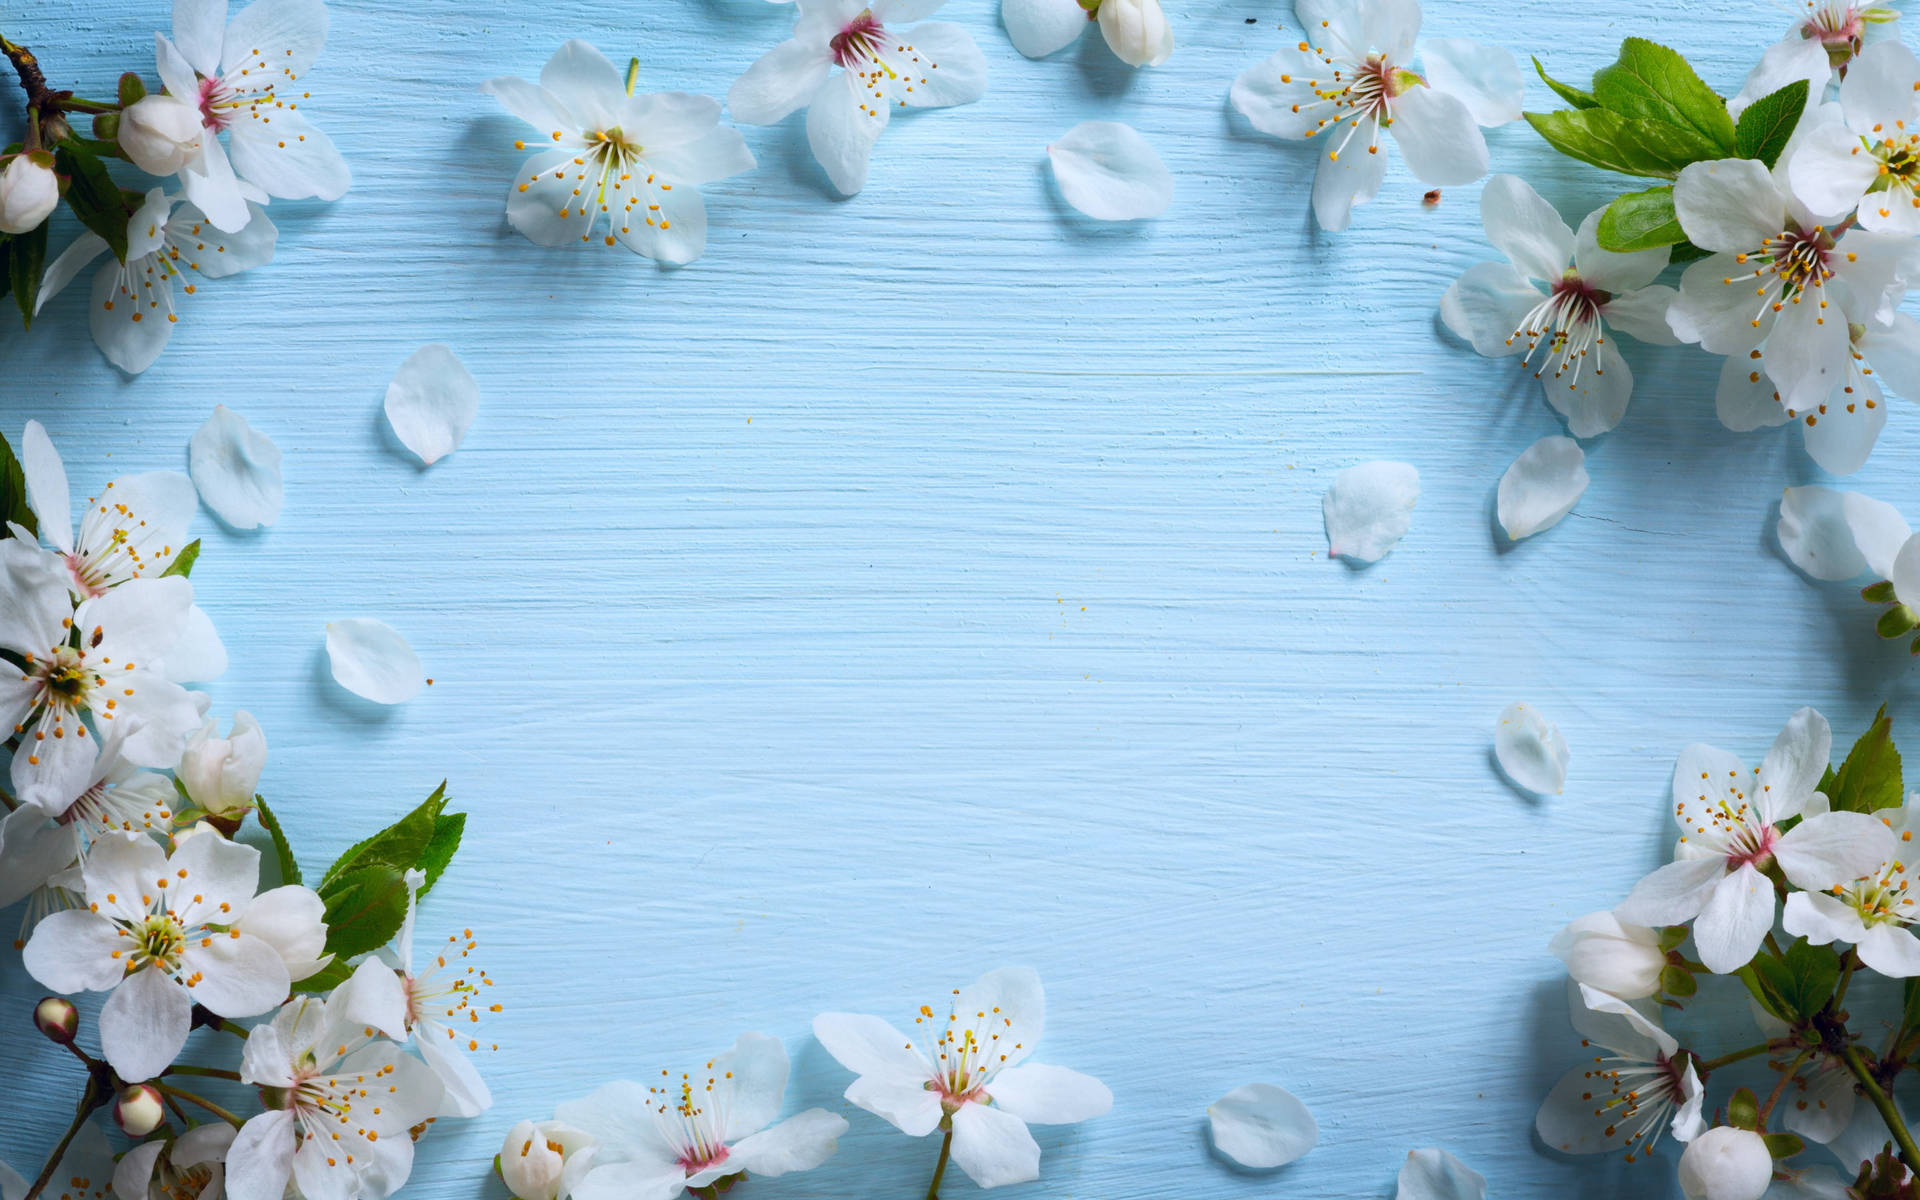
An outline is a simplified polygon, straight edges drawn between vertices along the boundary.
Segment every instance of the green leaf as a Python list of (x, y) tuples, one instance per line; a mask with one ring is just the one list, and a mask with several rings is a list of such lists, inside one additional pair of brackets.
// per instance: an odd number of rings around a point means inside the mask
[(348, 849), (323, 875), (319, 889), (324, 893), (333, 881), (355, 870), (375, 865), (388, 867), (400, 872), (419, 866), (435, 833), (438, 819), (446, 801), (444, 780), (426, 801), (391, 825)]
[(282, 884), (301, 884), (302, 877), (289, 843), (277, 818), (262, 797), (255, 795), (255, 813), (257, 821), (270, 836), (275, 852)]
[(91, 231), (103, 239), (119, 261), (124, 263), (127, 255), (129, 214), (123, 202), (121, 192), (98, 157), (70, 139), (56, 150), (56, 170), (70, 178), (65, 199), (76, 217)]
[(352, 975), (354, 968), (348, 964), (344, 958), (336, 957), (325, 967), (313, 975), (292, 984), (292, 991), (296, 993), (324, 993), (329, 992), (343, 983)]
[(49, 223), (44, 222), (31, 232), (14, 236), (8, 243), (8, 275), (10, 287), (23, 320), (23, 327), (30, 328), (43, 274), (48, 235)]
[(404, 921), (409, 896), (402, 869), (382, 863), (354, 867), (324, 883), (321, 890), (327, 927), (326, 951), (342, 957), (371, 952), (390, 942)]
[(1670, 255), (1670, 265), (1676, 265), (1688, 263), (1709, 256), (1712, 252), (1686, 241), (1674, 246)]
[(1554, 93), (1577, 109), (1597, 108), (1600, 104), (1591, 93), (1557, 81), (1547, 74), (1542, 64), (1536, 55), (1532, 60), (1538, 75)]
[(1901, 757), (1891, 737), (1891, 721), (1883, 704), (1870, 727), (1857, 740), (1841, 765), (1828, 779), (1823, 778), (1821, 789), (1828, 797), (1832, 810), (1867, 813), (1900, 806), (1905, 801)]
[(1743, 1087), (1737, 1090), (1728, 1099), (1728, 1124), (1738, 1128), (1751, 1130), (1758, 1126), (1758, 1103), (1756, 1095), (1751, 1089)]
[(1920, 626), (1920, 614), (1906, 604), (1897, 604), (1881, 614), (1876, 623), (1876, 630), (1881, 638), (1897, 638)]
[(1603, 108), (1524, 114), (1530, 125), (1555, 149), (1568, 156), (1602, 168), (1630, 175), (1672, 179), (1688, 164), (1713, 155), (1709, 147), (1705, 152), (1698, 137), (1657, 121), (1627, 117)]
[(1601, 106), (1622, 116), (1661, 123), (1680, 131), (1703, 148), (1697, 158), (1717, 158), (1736, 151), (1736, 131), (1723, 98), (1706, 86), (1688, 62), (1673, 49), (1645, 39), (1629, 37), (1622, 44), (1618, 60), (1594, 74), (1593, 95)]
[(1791, 1022), (1804, 1022), (1820, 1012), (1830, 999), (1841, 972), (1839, 954), (1829, 946), (1813, 946), (1801, 937), (1779, 959), (1765, 952), (1752, 961), (1757, 973), (1777, 999), (1781, 1017)]
[(464, 828), (465, 813), (441, 814), (436, 818), (433, 833), (417, 864), (426, 876), (420, 892), (424, 896), (449, 864), (460, 843)]
[(1787, 1158), (1805, 1151), (1805, 1142), (1798, 1136), (1791, 1133), (1776, 1132), (1763, 1135), (1763, 1140), (1771, 1157), (1777, 1160)]
[(174, 559), (162, 573), (160, 577), (175, 576), (188, 577), (201, 549), (201, 539), (196, 539), (186, 545), (175, 555)]
[(1759, 160), (1771, 169), (1787, 144), (1804, 110), (1809, 89), (1809, 82), (1803, 79), (1794, 82), (1757, 100), (1743, 112), (1736, 128), (1736, 151), (1739, 157)]
[(1641, 192), (1624, 194), (1616, 198), (1603, 213), (1596, 230), (1596, 239), (1603, 249), (1623, 253), (1668, 247), (1688, 239), (1675, 214), (1672, 186), (1662, 186)]
[(0, 522), (17, 523), (32, 533), (38, 534), (37, 518), (27, 502), (24, 474), (22, 467), (4, 434), (0, 434)]
[(1662, 968), (1659, 978), (1659, 991), (1665, 995), (1677, 998), (1689, 997), (1697, 993), (1697, 982), (1691, 972), (1683, 966), (1670, 964)]

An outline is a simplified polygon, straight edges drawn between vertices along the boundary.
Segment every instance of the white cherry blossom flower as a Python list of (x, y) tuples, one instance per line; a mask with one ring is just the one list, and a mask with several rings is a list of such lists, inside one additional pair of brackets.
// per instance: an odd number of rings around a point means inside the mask
[(581, 40), (565, 42), (542, 69), (538, 85), (516, 77), (494, 77), (481, 86), (539, 132), (531, 143), (545, 148), (524, 163), (506, 199), (508, 222), (531, 241), (547, 246), (590, 241), (605, 218), (604, 241), (667, 264), (685, 264), (699, 257), (706, 245), (707, 217), (699, 187), (753, 168), (755, 162), (738, 130), (720, 125), (721, 105), (709, 97), (677, 92), (633, 94), (633, 71), (624, 76), (598, 49)]
[(500, 1174), (510, 1194), (518, 1200), (562, 1200), (570, 1195), (573, 1185), (591, 1163), (597, 1152), (598, 1139), (559, 1121), (540, 1121), (522, 1120), (508, 1131), (498, 1158)]
[[(1815, 789), (1830, 760), (1831, 734), (1826, 718), (1808, 707), (1794, 713), (1755, 773), (1726, 751), (1696, 743), (1682, 750), (1673, 775), (1674, 814), (1683, 836), (1675, 861), (1645, 876), (1615, 912), (1623, 920), (1656, 927), (1692, 921), (1700, 959), (1713, 973), (1728, 974), (1749, 963), (1773, 925), (1776, 909), (1774, 885), (1761, 869), (1776, 863), (1789, 882), (1806, 891), (1824, 890), (1865, 875), (1891, 856), (1894, 840), (1886, 825), (1863, 813), (1825, 811), (1825, 799)], [(1778, 826), (1798, 815), (1801, 821), (1784, 834)]]
[(1262, 133), (1324, 145), (1313, 190), (1313, 210), (1319, 226), (1330, 231), (1347, 228), (1353, 207), (1375, 197), (1385, 173), (1381, 133), (1390, 133), (1413, 175), (1431, 186), (1463, 186), (1486, 174), (1490, 156), (1480, 129), (1519, 120), (1525, 82), (1510, 52), (1460, 39), (1430, 39), (1416, 47), (1422, 14), (1417, 0), (1298, 0), (1294, 10), (1306, 36), (1241, 74), (1231, 88), (1231, 103)]
[(1568, 1070), (1544, 1100), (1536, 1116), (1536, 1128), (1545, 1144), (1565, 1153), (1584, 1154), (1624, 1151), (1630, 1162), (1645, 1156), (1668, 1131), (1677, 1141), (1690, 1142), (1705, 1129), (1701, 1113), (1705, 1096), (1692, 1056), (1682, 1053), (1676, 1040), (1655, 1021), (1619, 997), (1570, 980), (1568, 987), (1570, 1017), (1585, 1047), (1596, 1051), (1589, 1061)]
[(1616, 427), (1628, 407), (1634, 378), (1608, 327), (1653, 344), (1675, 344), (1666, 316), (1674, 289), (1652, 283), (1669, 262), (1667, 248), (1617, 254), (1599, 247), (1596, 232), (1603, 209), (1587, 215), (1576, 234), (1526, 182), (1510, 175), (1495, 175), (1485, 184), (1480, 205), (1487, 238), (1508, 257), (1509, 263), (1480, 263), (1463, 274), (1441, 298), (1441, 315), (1447, 327), (1490, 358), (1520, 354), (1575, 437), (1591, 437)]
[(382, 1200), (406, 1183), (414, 1157), (409, 1128), (436, 1115), (442, 1091), (435, 1074), (391, 1042), (370, 1038), (361, 1025), (343, 1017), (335, 994), (334, 1003), (303, 995), (281, 1007), (270, 1023), (255, 1026), (246, 1042), (240, 1072), (243, 1081), (264, 1089), (275, 1106), (245, 1122), (225, 1157), (227, 1200), (284, 1200), (290, 1180), (307, 1200)]
[[(154, 187), (129, 222), (128, 254), (124, 264), (110, 255), (94, 276), (89, 302), (89, 325), (97, 346), (112, 364), (133, 375), (150, 367), (164, 349), (179, 315), (174, 286), (178, 280), (185, 295), (194, 295), (198, 286), (189, 271), (205, 279), (219, 279), (271, 262), (278, 232), (258, 205), (246, 204), (253, 217), (241, 230), (223, 233), (211, 225), (193, 203), (181, 203)], [(109, 250), (104, 239), (86, 231), (49, 264), (37, 303), (40, 307), (66, 287), (84, 267)]]
[(1851, 378), (1854, 367), (1851, 322), (1882, 329), (1892, 322), (1895, 308), (1920, 260), (1913, 240), (1825, 223), (1793, 197), (1779, 177), (1755, 160), (1723, 159), (1692, 163), (1682, 170), (1673, 188), (1678, 221), (1695, 244), (1715, 253), (1687, 268), (1667, 319), (1678, 338), (1717, 354), (1746, 356), (1764, 347), (1763, 368), (1788, 413), (1812, 411)]
[(408, 907), (393, 948), (395, 963), (377, 955), (362, 961), (338, 994), (346, 1020), (371, 1027), (400, 1043), (411, 1038), (424, 1061), (445, 1086), (443, 1113), (471, 1118), (492, 1105), (491, 1092), (463, 1051), (480, 1048), (469, 1031), (484, 1011), (500, 1011), (484, 997), (492, 982), (485, 972), (467, 961), (475, 943), (469, 930), (462, 936), (451, 936), (423, 969), (416, 969), (414, 938), (418, 892), (426, 882), (423, 871), (407, 871)]
[(331, 140), (299, 110), (309, 94), (295, 82), (306, 73), (324, 45), (328, 18), (323, 0), (255, 0), (227, 22), (228, 0), (176, 0), (173, 18), (174, 40), (155, 34), (158, 72), (168, 97), (197, 111), (203, 130), (194, 145), (176, 138), (182, 161), (177, 170), (185, 195), (217, 230), (232, 234), (260, 218), (256, 203), (268, 198), (337, 200), (350, 186), (350, 172)]
[(86, 909), (54, 913), (38, 924), (22, 955), (27, 969), (39, 982), (59, 992), (111, 991), (98, 1019), (103, 1053), (118, 1074), (128, 1082), (150, 1078), (172, 1063), (185, 1043), (195, 1003), (222, 1017), (246, 1017), (266, 1012), (286, 996), (290, 981), (284, 963), (271, 945), (232, 926), (245, 914), (257, 887), (259, 851), (215, 836), (190, 838), (169, 857), (149, 838), (121, 833), (94, 844), (82, 869)]
[(944, 1012), (923, 1004), (914, 1019), (914, 1034), (909, 1038), (880, 1017), (840, 1013), (823, 1013), (812, 1022), (815, 1036), (835, 1059), (858, 1076), (844, 1098), (916, 1138), (944, 1128), (952, 1133), (952, 1159), (982, 1188), (1038, 1179), (1041, 1152), (1028, 1129), (1029, 1124), (1074, 1124), (1105, 1114), (1112, 1105), (1112, 1093), (1097, 1079), (1062, 1067), (1025, 1063), (1044, 1030), (1045, 998), (1038, 974), (1027, 968), (1004, 968), (990, 972), (968, 987), (954, 990)]
[(199, 708), (191, 695), (156, 669), (184, 630), (193, 595), (192, 585), (182, 576), (132, 579), (74, 608), (69, 596), (69, 574), (63, 558), (16, 538), (0, 539), (0, 647), (18, 654), (23, 666), (0, 668), (0, 725), (11, 726), (23, 742), (12, 758), (11, 777), (17, 793), (66, 799), (81, 793), (98, 757), (94, 737), (82, 715), (91, 716), (104, 734), (123, 730), (123, 754), (136, 766), (169, 767), (176, 761), (188, 735), (199, 723)]
[(1812, 128), (1796, 134), (1796, 148), (1788, 165), (1788, 178), (1796, 197), (1814, 212), (1836, 218), (1857, 209), (1860, 227), (1909, 236), (1920, 235), (1920, 59), (1897, 40), (1869, 45), (1853, 60), (1840, 86), (1838, 105), (1824, 108)]
[(1902, 808), (1875, 814), (1894, 834), (1893, 852), (1876, 869), (1852, 881), (1835, 885), (1830, 892), (1794, 892), (1787, 897), (1782, 920), (1786, 932), (1820, 946), (1837, 941), (1853, 944), (1862, 964), (1883, 975), (1900, 979), (1920, 975), (1920, 941), (1910, 927), (1920, 920), (1920, 887), (1914, 871), (1920, 864), (1913, 841), (1916, 827), (1920, 827), (1920, 796), (1915, 796)]
[(957, 25), (922, 20), (940, 8), (945, 0), (799, 0), (793, 36), (757, 60), (729, 89), (728, 107), (737, 121), (769, 126), (804, 108), (810, 149), (837, 190), (846, 195), (860, 192), (866, 181), (872, 147), (898, 107), (945, 107), (971, 103), (985, 93), (987, 62), (970, 36)]
[(740, 1036), (731, 1049), (697, 1069), (676, 1073), (662, 1070), (657, 1086), (618, 1080), (587, 1097), (557, 1105), (556, 1118), (599, 1141), (588, 1169), (571, 1187), (572, 1200), (670, 1200), (686, 1191), (706, 1188), (736, 1175), (773, 1176), (818, 1167), (832, 1155), (848, 1126), (844, 1118), (816, 1107), (777, 1122), (788, 1076), (787, 1054), (779, 1039), (752, 1033)]
[(1001, 16), (1013, 45), (1024, 57), (1041, 58), (1056, 52), (1078, 39), (1089, 24), (1097, 24), (1110, 49), (1123, 61), (1134, 67), (1161, 65), (1172, 53), (1175, 37), (1159, 0), (1047, 0), (1001, 0)]
[(122, 1156), (112, 1178), (113, 1195), (119, 1200), (222, 1200), (224, 1193), (224, 1159), (237, 1131), (224, 1121), (189, 1128), (176, 1138), (152, 1140), (135, 1145)]
[(241, 815), (251, 807), (267, 755), (267, 740), (255, 719), (242, 709), (234, 711), (227, 737), (218, 737), (218, 722), (210, 719), (190, 737), (174, 773), (191, 801), (205, 812), (218, 816)]
[(1575, 919), (1554, 936), (1548, 948), (1567, 966), (1569, 976), (1576, 982), (1627, 1001), (1653, 997), (1660, 989), (1661, 975), (1667, 965), (1667, 955), (1661, 948), (1658, 930), (1620, 921), (1613, 912), (1601, 911)]
[(71, 517), (69, 481), (61, 459), (40, 422), (28, 420), (22, 440), (20, 456), (29, 504), (38, 520), (40, 534), (64, 558), (75, 599), (95, 597), (126, 580), (163, 573), (186, 542), (186, 531), (197, 504), (190, 480), (179, 472), (161, 471), (121, 477), (108, 483), (98, 499), (88, 499), (77, 532)]

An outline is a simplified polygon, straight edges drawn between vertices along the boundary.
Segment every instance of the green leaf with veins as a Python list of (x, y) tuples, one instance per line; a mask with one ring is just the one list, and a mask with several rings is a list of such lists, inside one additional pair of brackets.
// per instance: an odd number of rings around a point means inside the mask
[(1670, 48), (1645, 39), (1629, 37), (1623, 42), (1617, 61), (1594, 74), (1593, 95), (1601, 106), (1622, 116), (1662, 123), (1680, 132), (1700, 149), (1695, 158), (1714, 158), (1733, 154), (1737, 147), (1735, 129), (1724, 99), (1707, 86), (1683, 56)]
[(1798, 80), (1761, 98), (1744, 110), (1736, 128), (1737, 153), (1739, 157), (1758, 160), (1771, 169), (1789, 141), (1805, 109), (1809, 86), (1807, 80)]
[(1602, 249), (1625, 253), (1667, 247), (1686, 241), (1687, 237), (1675, 215), (1672, 186), (1662, 186), (1641, 192), (1624, 194), (1616, 198), (1603, 213), (1596, 230), (1596, 238)]

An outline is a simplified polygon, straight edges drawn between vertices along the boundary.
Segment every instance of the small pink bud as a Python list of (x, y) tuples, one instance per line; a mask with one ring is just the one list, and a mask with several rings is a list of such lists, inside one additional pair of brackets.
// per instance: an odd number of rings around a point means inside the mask
[(113, 1116), (116, 1122), (130, 1137), (142, 1137), (156, 1129), (165, 1119), (166, 1113), (160, 1093), (149, 1084), (133, 1084), (122, 1089), (113, 1106)]
[(34, 1008), (34, 1024), (48, 1038), (58, 1044), (70, 1044), (77, 1034), (78, 1016), (76, 1007), (69, 1001), (63, 998), (50, 996), (42, 999)]

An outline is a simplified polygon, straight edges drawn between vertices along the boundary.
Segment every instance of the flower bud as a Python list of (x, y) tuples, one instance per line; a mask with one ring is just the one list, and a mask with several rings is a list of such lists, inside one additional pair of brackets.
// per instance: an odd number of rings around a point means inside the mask
[(560, 1200), (566, 1185), (563, 1179), (569, 1160), (580, 1154), (591, 1155), (595, 1142), (592, 1137), (557, 1121), (538, 1122), (521, 1121), (508, 1132), (497, 1162), (500, 1175), (511, 1193), (520, 1200)]
[(1661, 974), (1668, 962), (1660, 947), (1658, 931), (1619, 921), (1611, 912), (1601, 911), (1578, 918), (1554, 936), (1549, 949), (1565, 963), (1573, 980), (1629, 1001), (1653, 996), (1659, 989)]
[(1100, 0), (1097, 17), (1103, 36), (1116, 56), (1133, 67), (1160, 65), (1169, 57), (1174, 47), (1173, 35), (1159, 0)]
[(78, 1016), (76, 1007), (69, 1001), (63, 998), (50, 996), (42, 999), (35, 1007), (33, 1020), (36, 1026), (46, 1037), (58, 1044), (70, 1044), (77, 1034)]
[(1763, 1137), (1754, 1131), (1728, 1126), (1719, 1126), (1708, 1130), (1687, 1145), (1678, 1165), (1678, 1177), (1684, 1195), (1690, 1200), (1759, 1200), (1768, 1190), (1773, 1176), (1773, 1162)]
[(158, 1127), (167, 1117), (160, 1093), (149, 1084), (136, 1084), (122, 1088), (113, 1105), (113, 1117), (117, 1124), (131, 1137), (143, 1137)]
[(119, 145), (131, 161), (142, 170), (154, 175), (173, 175), (200, 152), (204, 124), (197, 109), (169, 95), (151, 93), (122, 111), (118, 135)]
[(44, 223), (55, 207), (59, 199), (58, 180), (53, 169), (53, 157), (43, 152), (15, 154), (0, 170), (0, 233), (19, 234), (30, 232)]
[(193, 803), (215, 816), (244, 813), (251, 805), (267, 755), (266, 738), (255, 720), (244, 710), (236, 710), (227, 737), (217, 737), (218, 723), (210, 718), (189, 740), (175, 773)]
[(173, 831), (169, 836), (169, 851), (177, 850), (189, 840), (202, 836), (224, 837), (220, 830), (206, 820), (198, 820), (191, 825)]

